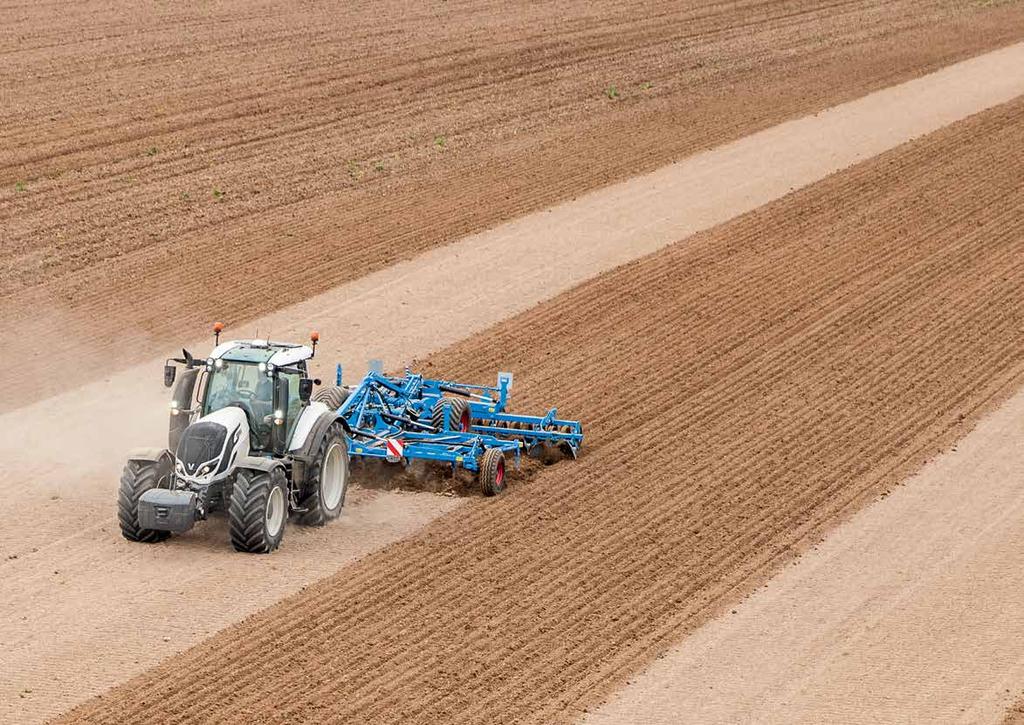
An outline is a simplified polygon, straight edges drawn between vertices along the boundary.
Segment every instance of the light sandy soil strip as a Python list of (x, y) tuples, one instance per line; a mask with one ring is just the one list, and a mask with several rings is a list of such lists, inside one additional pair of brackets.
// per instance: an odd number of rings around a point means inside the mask
[[(5, 592), (22, 590), (29, 579), (40, 584), (31, 595), (8, 598), (0, 633), (17, 644), (0, 653), (2, 707), (21, 718), (43, 716), (127, 677), (166, 654), (163, 635), (178, 649), (278, 598), (284, 592), (321, 577), (364, 548), (352, 547), (345, 523), (318, 532), (288, 535), (284, 551), (274, 557), (282, 568), (278, 589), (270, 589), (223, 546), (222, 535), (194, 536), (210, 567), (194, 571), (174, 600), (146, 595), (156, 582), (176, 579), (182, 559), (164, 552), (177, 543), (142, 551), (121, 543), (111, 525), (114, 481), (126, 448), (162, 440), (166, 394), (157, 384), (160, 369), (153, 363), (5, 416), (0, 421), (11, 433), (0, 442), (0, 456), (8, 463), (0, 484), (7, 503), (8, 526), (0, 530), (0, 557), (20, 557), (0, 564)], [(259, 322), (260, 329), (282, 337), (305, 336), (308, 321), (315, 321), (325, 336), (320, 361), (339, 359), (355, 370), (370, 356), (397, 365), (482, 329), (599, 272), (740, 213), (855, 161), (1023, 91), (1024, 78), (1012, 71), (1022, 65), (1024, 46), (1014, 46), (802, 121), (787, 124), (628, 183), (606, 189), (375, 274)], [(452, 504), (386, 495), (380, 506), (398, 509), (396, 534)], [(176, 632), (168, 613), (213, 599), (222, 602), (213, 621), (188, 633)], [(552, 260), (529, 275), (499, 275), (489, 270), (516, 267), (523, 257)], [(43, 650), (65, 648), (61, 673), (72, 686), (55, 681), (52, 661), (40, 656)], [(310, 558), (324, 545), (340, 553), (306, 568), (283, 563)], [(40, 597), (46, 597), (45, 617), (32, 615)], [(134, 617), (151, 625), (125, 628), (121, 622)], [(96, 632), (109, 643), (101, 652), (93, 647)], [(48, 458), (54, 450), (63, 451), (70, 464)], [(24, 622), (32, 621), (32, 637), (24, 636)], [(892, 122), (892, 107), (900, 107), (899, 123)], [(452, 280), (458, 280), (459, 294), (450, 293)], [(320, 375), (331, 377), (329, 364)]]
[(683, 634), (750, 591), (836, 522), (871, 499), (976, 420), (977, 412), (1021, 379), (1024, 345), (1021, 335), (1024, 220), (1021, 98), (886, 154), (588, 283), (433, 356), (423, 366), (474, 379), (514, 360), (521, 410), (556, 400), (563, 412), (588, 422), (588, 451), (577, 463), (551, 467), (499, 499), (470, 501), (413, 536), (372, 555), (78, 709), (69, 720), (179, 722), (224, 718), (258, 722), (555, 722), (570, 719)]
[[(1024, 38), (1024, 4), (969, 0), (707, 0), (646, 2), (641, 12), (630, 0), (552, 0), (543, 3), (435, 2), (413, 9), (404, 0), (338, 3), (234, 0), (201, 5), (92, 0), (56, 11), (48, 4), (7, 4), (0, 11), (0, 330), (26, 341), (27, 350), (0, 350), (0, 411), (100, 377), (114, 358), (125, 368), (189, 334), (213, 315), (249, 320), (472, 233), (715, 146)], [(29, 356), (44, 374), (32, 387), (21, 385), (16, 366)], [(58, 326), (65, 331), (60, 347), (41, 342)]]
[(665, 725), (681, 723), (997, 723), (1024, 678), (1024, 478), (1024, 393), (1018, 393), (948, 452), (828, 536), (825, 541), (729, 613), (705, 625), (637, 677), (602, 708), (584, 720), (589, 725)]

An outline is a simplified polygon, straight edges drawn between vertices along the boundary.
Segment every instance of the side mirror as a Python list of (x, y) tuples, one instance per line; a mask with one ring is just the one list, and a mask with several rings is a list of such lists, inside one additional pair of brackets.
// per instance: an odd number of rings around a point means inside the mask
[(176, 373), (176, 367), (167, 363), (164, 367), (164, 386), (170, 388), (174, 384)]
[(314, 380), (307, 378), (303, 378), (299, 380), (298, 391), (299, 397), (303, 404), (308, 404), (312, 396)]

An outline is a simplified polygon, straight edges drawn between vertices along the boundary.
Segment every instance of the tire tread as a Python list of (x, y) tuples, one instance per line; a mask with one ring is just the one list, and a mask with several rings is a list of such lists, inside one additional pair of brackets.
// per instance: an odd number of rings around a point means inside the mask
[[(265, 516), (267, 500), (273, 486), (284, 486), (284, 475), (280, 468), (275, 468), (272, 472), (256, 471), (239, 472), (233, 485), (229, 506), (229, 527), (232, 544), (237, 551), (249, 553), (269, 553), (278, 547), (280, 540), (274, 541), (267, 536)], [(287, 491), (285, 486), (285, 500), (287, 503)]]

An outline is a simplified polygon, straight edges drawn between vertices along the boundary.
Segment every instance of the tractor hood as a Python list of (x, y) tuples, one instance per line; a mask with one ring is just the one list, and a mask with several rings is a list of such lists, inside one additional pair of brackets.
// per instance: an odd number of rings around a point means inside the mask
[(208, 484), (226, 476), (231, 472), (233, 463), (237, 458), (248, 454), (249, 442), (249, 430), (245, 412), (237, 407), (229, 406), (209, 414), (191, 424), (182, 432), (175, 455), (175, 473), (178, 479), (189, 483)]

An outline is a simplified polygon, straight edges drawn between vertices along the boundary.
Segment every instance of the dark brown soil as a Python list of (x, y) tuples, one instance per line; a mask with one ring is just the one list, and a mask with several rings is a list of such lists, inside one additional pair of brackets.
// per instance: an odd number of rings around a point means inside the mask
[(1024, 725), (1024, 695), (1010, 709), (1007, 713), (1004, 721), (1004, 725)]

